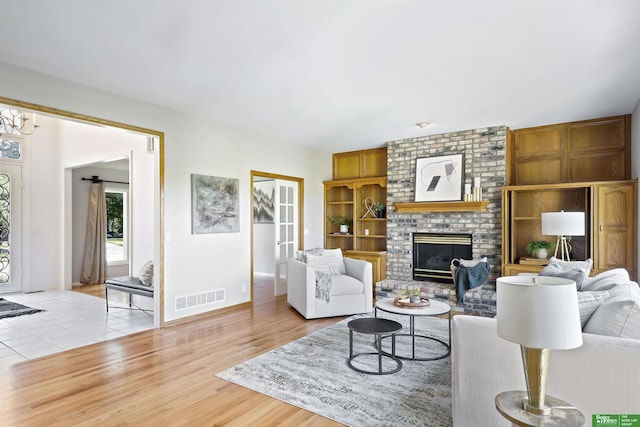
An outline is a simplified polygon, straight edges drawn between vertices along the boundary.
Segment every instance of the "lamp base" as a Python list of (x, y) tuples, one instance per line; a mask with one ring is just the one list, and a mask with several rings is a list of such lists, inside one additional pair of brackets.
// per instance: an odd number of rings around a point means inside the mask
[(522, 400), (523, 409), (528, 412), (538, 415), (546, 416), (551, 414), (551, 407), (546, 405), (542, 407), (536, 406), (529, 404), (529, 400), (528, 397), (523, 397)]
[(521, 352), (525, 374), (528, 396), (527, 400), (523, 399), (523, 408), (528, 412), (538, 415), (550, 415), (550, 407), (545, 404), (545, 396), (548, 366), (550, 354), (550, 349), (545, 349), (529, 348), (521, 345)]
[(558, 249), (562, 250), (561, 251), (561, 255), (560, 259), (564, 261), (570, 261), (570, 255), (571, 245), (569, 245), (568, 240), (565, 236), (558, 236), (555, 250), (554, 257), (558, 258)]

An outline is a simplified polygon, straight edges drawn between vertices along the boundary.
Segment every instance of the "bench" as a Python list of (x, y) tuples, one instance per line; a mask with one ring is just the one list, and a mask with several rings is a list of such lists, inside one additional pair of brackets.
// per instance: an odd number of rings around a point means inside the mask
[(154, 298), (154, 290), (152, 286), (147, 286), (142, 283), (138, 277), (125, 276), (121, 277), (118, 277), (106, 279), (105, 286), (106, 312), (109, 312), (108, 289), (124, 292), (129, 294), (129, 299), (128, 303), (129, 307), (118, 307), (114, 306), (111, 308), (121, 308), (135, 310), (140, 310), (146, 313), (152, 312), (152, 310), (148, 310), (137, 307), (133, 307), (132, 296), (133, 294), (151, 298)]

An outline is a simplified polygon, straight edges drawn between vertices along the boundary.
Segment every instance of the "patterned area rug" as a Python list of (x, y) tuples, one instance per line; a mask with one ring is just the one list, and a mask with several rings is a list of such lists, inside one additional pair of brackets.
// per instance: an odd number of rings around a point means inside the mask
[(19, 316), (24, 315), (45, 311), (40, 309), (35, 309), (16, 303), (0, 298), (0, 319)]
[[(349, 352), (349, 333), (347, 324), (350, 320), (364, 316), (355, 316), (219, 373), (218, 377), (259, 392), (349, 426), (452, 426), (450, 357), (434, 361), (417, 361), (403, 360), (403, 367), (398, 373), (387, 375), (371, 375), (359, 373), (349, 368), (346, 363)], [(435, 337), (448, 342), (448, 321), (444, 319), (416, 317), (416, 332)], [(431, 340), (419, 339), (416, 346), (416, 357), (425, 357), (446, 352), (445, 346)], [(354, 333), (354, 353), (374, 351), (372, 336)], [(396, 352), (401, 355), (409, 355), (411, 350), (409, 337), (398, 337)], [(356, 358), (361, 367), (377, 367), (377, 357)], [(385, 313), (379, 316), (399, 321), (408, 329), (408, 318)]]

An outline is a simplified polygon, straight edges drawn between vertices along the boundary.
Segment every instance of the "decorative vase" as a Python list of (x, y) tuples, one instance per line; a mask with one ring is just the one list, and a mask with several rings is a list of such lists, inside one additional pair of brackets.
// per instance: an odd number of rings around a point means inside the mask
[(348, 234), (348, 226), (347, 224), (343, 224), (338, 227), (340, 227), (339, 229), (340, 233), (347, 234)]
[(546, 259), (548, 256), (548, 252), (546, 248), (538, 248), (536, 252), (536, 258), (541, 259)]

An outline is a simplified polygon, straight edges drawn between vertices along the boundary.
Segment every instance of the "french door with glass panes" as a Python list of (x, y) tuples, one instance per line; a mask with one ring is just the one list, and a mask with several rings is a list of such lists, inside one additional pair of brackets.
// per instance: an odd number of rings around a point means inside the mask
[(298, 248), (298, 182), (276, 179), (275, 181), (274, 204), (275, 240), (276, 240), (275, 251), (275, 267), (274, 292), (275, 296), (287, 294), (287, 260), (294, 257)]

